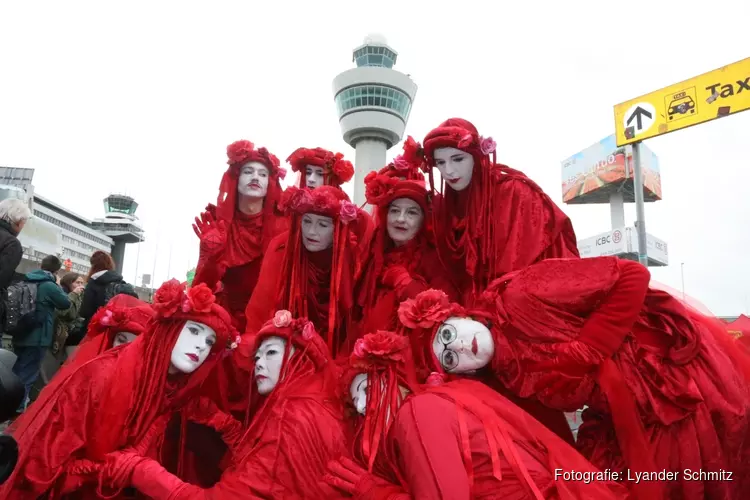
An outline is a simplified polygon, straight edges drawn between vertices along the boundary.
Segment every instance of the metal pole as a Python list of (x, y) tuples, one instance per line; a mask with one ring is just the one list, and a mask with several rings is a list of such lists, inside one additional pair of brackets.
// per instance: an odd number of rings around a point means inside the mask
[(645, 266), (648, 266), (646, 227), (645, 220), (645, 206), (643, 192), (643, 175), (640, 162), (640, 142), (635, 142), (633, 146), (634, 189), (636, 212), (636, 229), (638, 236), (638, 262)]
[(140, 254), (140, 250), (141, 242), (138, 242), (137, 257), (136, 256), (135, 274), (133, 284), (133, 286), (138, 286), (137, 284), (138, 270)]
[(681, 263), (681, 272), (682, 292), (682, 299), (684, 303), (685, 301), (685, 290), (684, 271), (684, 263), (685, 262)]

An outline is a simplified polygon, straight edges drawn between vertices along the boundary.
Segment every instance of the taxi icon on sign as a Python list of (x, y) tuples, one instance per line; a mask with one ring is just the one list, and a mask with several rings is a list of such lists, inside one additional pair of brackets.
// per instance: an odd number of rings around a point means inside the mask
[(670, 121), (677, 117), (681, 117), (678, 115), (694, 114), (696, 105), (692, 97), (684, 91), (674, 95), (668, 107), (667, 113)]

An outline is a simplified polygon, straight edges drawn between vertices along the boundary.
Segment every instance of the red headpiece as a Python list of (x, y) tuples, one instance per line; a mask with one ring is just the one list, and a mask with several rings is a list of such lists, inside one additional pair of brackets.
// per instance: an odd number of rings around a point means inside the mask
[[(412, 393), (419, 390), (408, 338), (390, 332), (381, 331), (368, 334), (357, 340), (344, 375), (341, 379), (343, 384), (342, 391), (346, 402), (351, 406), (350, 386), (357, 375), (367, 374), (367, 403), (364, 421), (357, 432), (357, 445), (355, 452), (363, 462), (368, 465), (368, 470), (372, 472), (375, 467), (379, 452), (383, 452), (382, 459), (386, 460), (390, 459), (387, 447), (381, 447), (381, 443), (386, 436), (405, 397), (404, 389)], [(391, 471), (398, 468), (384, 466), (382, 471)]]
[(148, 323), (154, 317), (154, 312), (151, 306), (145, 302), (125, 294), (120, 294), (111, 299), (105, 306), (100, 308), (92, 318), (89, 324), (86, 337), (91, 338), (107, 333), (109, 338), (108, 347), (112, 346), (112, 341), (117, 333), (126, 332), (138, 335), (144, 331)]
[(256, 148), (252, 142), (245, 140), (241, 140), (230, 144), (227, 148), (228, 163), (229, 167), (224, 174), (221, 183), (216, 212), (219, 220), (232, 221), (237, 207), (237, 191), (239, 175), (242, 167), (249, 162), (256, 161), (262, 163), (269, 171), (270, 178), (264, 204), (265, 215), (271, 215), (275, 210), (282, 191), (280, 180), (286, 176), (286, 170), (280, 166), (279, 159), (264, 147)]
[[(488, 157), (495, 152), (497, 145), (493, 139), (480, 136), (475, 126), (468, 121), (460, 118), (454, 118), (447, 120), (427, 134), (424, 140), (424, 154), (427, 166), (434, 166), (434, 150), (441, 148), (454, 148), (471, 153), (475, 158), (476, 164), (481, 164), (484, 157)], [(492, 163), (496, 163), (493, 158)]]
[(328, 307), (328, 325), (317, 325), (319, 329), (327, 328), (324, 338), (335, 357), (343, 341), (346, 318), (353, 304), (352, 291), (355, 269), (355, 252), (362, 230), (360, 223), (366, 221), (356, 206), (350, 202), (347, 195), (341, 190), (332, 186), (322, 186), (313, 190), (290, 187), (285, 191), (281, 207), (293, 216), (292, 218), (280, 281), (280, 303), (295, 314), (309, 316), (308, 287), (311, 279), (312, 267), (311, 258), (331, 255), (319, 252), (320, 256), (310, 256), (302, 244), (301, 223), (302, 217), (306, 212), (331, 217), (334, 224), (334, 231), (330, 269), (330, 289)]
[(354, 173), (354, 168), (350, 161), (345, 160), (343, 153), (334, 153), (319, 147), (313, 149), (303, 148), (299, 148), (292, 153), (286, 160), (290, 165), (294, 172), (300, 172), (300, 182), (298, 187), (302, 188), (306, 186), (305, 179), (305, 174), (306, 166), (310, 165), (323, 168), (325, 176), (325, 184), (339, 187), (350, 180)]
[(423, 162), (421, 155), (421, 147), (410, 135), (404, 143), (404, 153), (398, 156), (389, 164), (378, 172), (371, 172), (365, 177), (366, 195), (367, 202), (380, 208), (386, 207), (394, 200), (398, 198), (409, 198), (419, 203), (425, 213), (427, 213), (428, 194), (425, 185), (424, 175), (420, 172)]

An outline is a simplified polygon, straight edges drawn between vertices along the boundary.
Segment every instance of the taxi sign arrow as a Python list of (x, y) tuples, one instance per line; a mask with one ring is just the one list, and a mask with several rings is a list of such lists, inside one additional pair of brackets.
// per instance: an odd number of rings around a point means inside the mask
[(635, 118), (636, 120), (636, 127), (638, 131), (643, 130), (643, 125), (642, 121), (644, 116), (651, 120), (654, 116), (648, 111), (639, 106), (638, 106), (628, 118), (626, 124), (628, 127)]

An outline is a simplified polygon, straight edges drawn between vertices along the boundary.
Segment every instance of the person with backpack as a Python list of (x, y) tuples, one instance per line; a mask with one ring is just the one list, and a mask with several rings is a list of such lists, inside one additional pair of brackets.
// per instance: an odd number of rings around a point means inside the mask
[(33, 313), (26, 314), (18, 321), (18, 325), (13, 334), (13, 349), (17, 356), (17, 360), (13, 367), (13, 371), (21, 380), (25, 387), (25, 397), (22, 410), (28, 405), (28, 398), (30, 389), (38, 377), (41, 363), (46, 352), (50, 348), (53, 339), (55, 311), (68, 309), (71, 305), (69, 298), (58, 284), (56, 274), (62, 266), (60, 259), (53, 255), (49, 255), (42, 260), (41, 269), (27, 274), (23, 284), (27, 288), (34, 289), (30, 296), (34, 296), (34, 304)]
[(83, 320), (83, 324), (69, 335), (67, 346), (78, 345), (85, 335), (90, 321), (99, 308), (105, 305), (115, 296), (123, 293), (133, 297), (138, 298), (133, 286), (125, 282), (122, 275), (115, 271), (115, 263), (111, 256), (103, 251), (95, 251), (90, 258), (91, 267), (88, 276), (88, 281), (83, 294), (79, 315)]
[[(22, 260), (23, 248), (17, 237), (31, 215), (28, 205), (20, 199), (5, 199), (0, 204), (0, 291), (4, 292), (10, 285), (13, 280), (16, 268)], [(4, 301), (0, 301), (0, 307), (4, 306)], [(0, 315), (4, 315), (4, 308), (0, 311)]]

